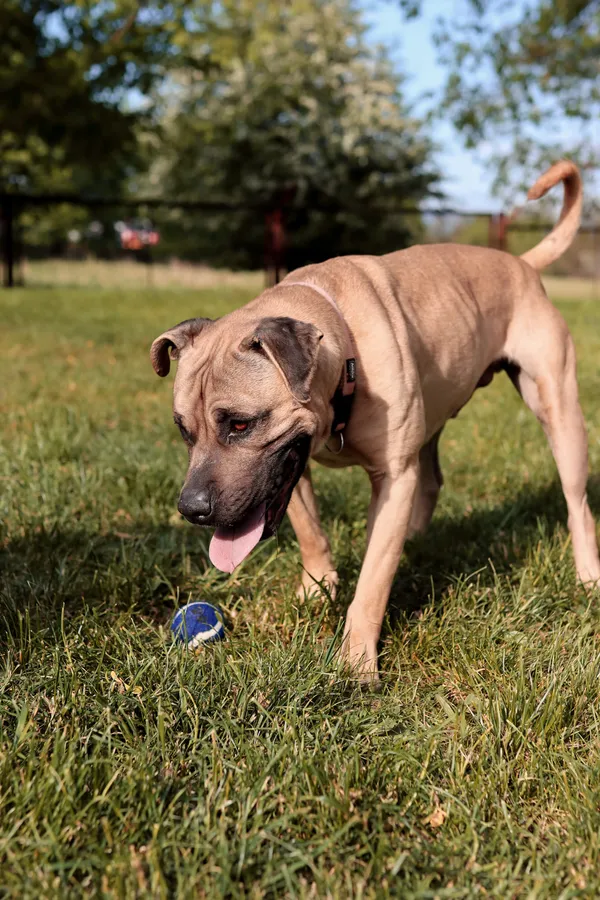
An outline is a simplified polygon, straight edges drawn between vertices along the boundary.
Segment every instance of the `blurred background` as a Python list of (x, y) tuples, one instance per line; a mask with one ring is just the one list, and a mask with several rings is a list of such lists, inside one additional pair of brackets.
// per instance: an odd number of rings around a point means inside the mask
[(584, 227), (572, 247), (549, 275), (576, 279), (576, 296), (597, 295), (600, 276), (600, 225), (598, 162), (600, 151), (600, 0), (198, 0), (73, 0), (2, 0), (0, 11), (0, 187), (3, 284), (186, 286), (271, 282), (296, 266), (347, 253), (383, 253), (417, 242), (447, 240), (495, 246), (519, 253), (536, 243), (556, 218), (561, 193), (514, 213), (524, 201), (526, 189), (549, 163), (567, 154), (583, 168), (586, 196)]

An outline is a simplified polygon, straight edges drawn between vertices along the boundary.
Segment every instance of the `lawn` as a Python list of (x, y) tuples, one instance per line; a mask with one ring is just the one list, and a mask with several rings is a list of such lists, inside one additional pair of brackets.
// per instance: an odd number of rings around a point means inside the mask
[[(558, 898), (600, 895), (600, 604), (575, 584), (564, 503), (542, 432), (503, 376), (479, 394), (444, 433), (441, 450), (446, 485), (429, 534), (409, 544), (397, 577), (380, 655), (384, 687), (377, 695), (359, 690), (336, 664), (336, 632), (356, 581), (364, 546), (367, 486), (362, 473), (314, 471), (342, 582), (338, 599), (295, 600), (300, 558), (289, 523), (228, 578), (209, 567), (207, 535), (181, 522), (175, 510), (187, 453), (171, 421), (170, 380), (156, 379), (148, 360), (148, 344), (164, 328), (193, 314), (217, 315), (250, 298), (246, 286), (202, 290), (22, 289), (1, 292), (2, 440), (0, 451), (0, 896), (23, 898), (107, 897)], [(574, 300), (562, 304), (578, 348), (582, 400), (590, 435), (592, 509), (600, 514), (600, 304)], [(167, 624), (178, 605), (200, 596), (224, 605), (232, 624), (226, 641), (193, 658), (170, 643)]]

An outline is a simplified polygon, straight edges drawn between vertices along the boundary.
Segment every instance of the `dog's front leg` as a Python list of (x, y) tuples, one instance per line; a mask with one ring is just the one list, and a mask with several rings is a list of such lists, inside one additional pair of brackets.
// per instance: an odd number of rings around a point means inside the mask
[(288, 513), (299, 543), (304, 571), (301, 583), (297, 591), (298, 597), (303, 598), (305, 593), (316, 593), (322, 584), (334, 597), (338, 578), (331, 555), (329, 541), (321, 526), (317, 502), (313, 488), (310, 470), (307, 466), (293, 492), (288, 508)]
[(345, 627), (343, 648), (346, 656), (364, 682), (376, 681), (378, 677), (377, 656), (377, 646), (393, 580), (402, 552), (409, 526), (415, 492), (418, 480), (418, 460), (414, 459), (401, 472), (372, 475), (371, 480), (373, 492), (369, 512), (369, 535), (366, 553), (358, 582), (355, 596), (348, 610)]

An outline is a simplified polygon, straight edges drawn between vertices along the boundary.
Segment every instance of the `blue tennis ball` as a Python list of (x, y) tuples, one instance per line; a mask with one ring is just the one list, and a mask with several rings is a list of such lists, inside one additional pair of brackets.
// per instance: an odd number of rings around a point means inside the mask
[(171, 631), (178, 642), (185, 645), (188, 649), (195, 650), (202, 644), (215, 642), (225, 638), (223, 615), (219, 608), (209, 603), (200, 601), (201, 602), (192, 602), (179, 609), (175, 615), (171, 624)]

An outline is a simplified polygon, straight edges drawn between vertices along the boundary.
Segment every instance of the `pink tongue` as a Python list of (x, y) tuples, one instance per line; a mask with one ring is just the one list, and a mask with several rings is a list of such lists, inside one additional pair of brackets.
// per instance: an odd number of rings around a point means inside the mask
[(219, 569), (224, 572), (231, 573), (246, 557), (261, 539), (265, 523), (265, 503), (262, 503), (235, 527), (220, 527), (216, 529), (210, 544), (209, 554), (211, 562)]

